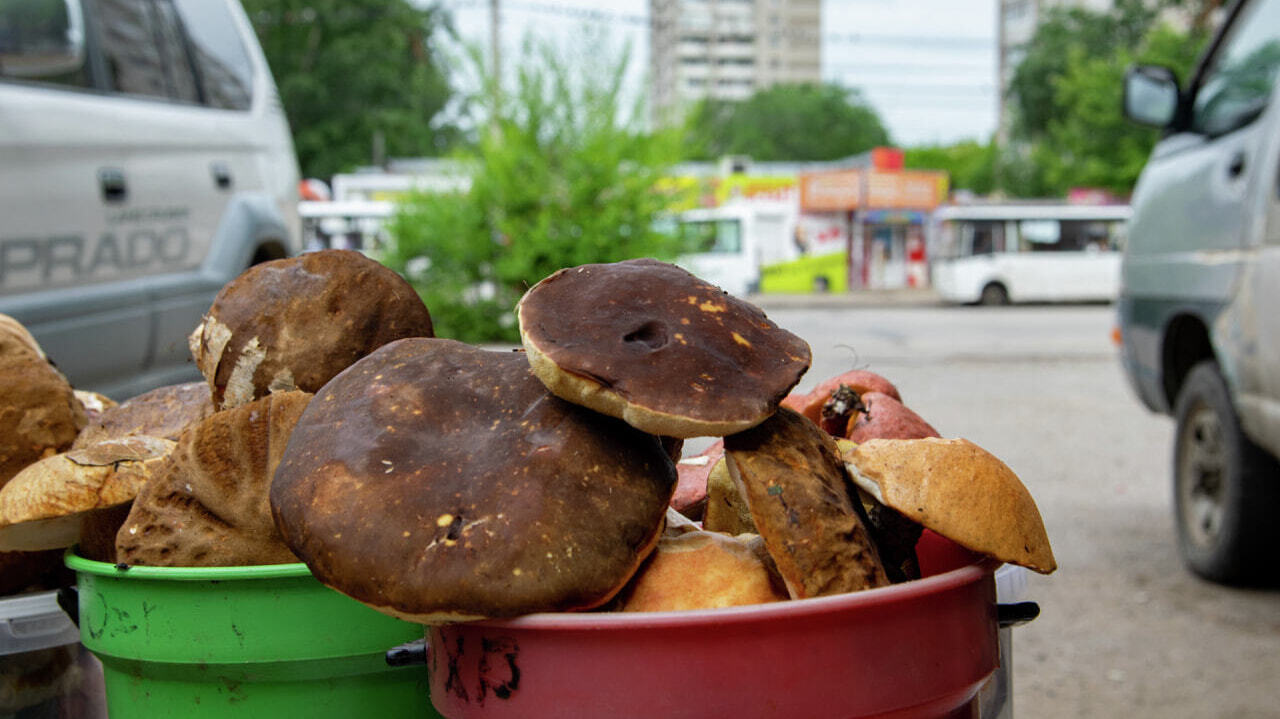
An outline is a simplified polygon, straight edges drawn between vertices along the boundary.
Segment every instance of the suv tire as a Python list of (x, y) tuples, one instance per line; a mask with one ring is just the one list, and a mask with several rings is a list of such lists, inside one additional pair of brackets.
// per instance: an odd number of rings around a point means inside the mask
[(1252, 584), (1272, 581), (1278, 576), (1275, 543), (1280, 536), (1272, 513), (1280, 495), (1280, 464), (1243, 434), (1227, 388), (1215, 360), (1203, 360), (1192, 368), (1178, 396), (1175, 409), (1176, 431), (1173, 465), (1175, 518), (1180, 552), (1185, 563), (1194, 573), (1208, 580), (1230, 584)]

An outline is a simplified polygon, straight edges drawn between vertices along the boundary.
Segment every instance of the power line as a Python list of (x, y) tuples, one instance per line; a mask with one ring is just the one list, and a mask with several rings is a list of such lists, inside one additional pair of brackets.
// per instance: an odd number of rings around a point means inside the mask
[[(893, 45), (965, 48), (983, 48), (994, 47), (996, 37), (968, 35), (944, 36), (825, 32), (818, 34), (802, 30), (784, 28), (770, 30), (763, 34), (784, 36), (793, 41), (818, 41), (840, 45)], [(585, 8), (528, 0), (503, 0), (503, 10), (554, 16), (610, 26), (625, 24), (652, 29), (656, 27), (667, 29), (679, 25), (677, 21), (655, 21), (650, 14), (628, 13), (596, 8)], [(488, 7), (488, 0), (444, 0), (443, 5), (455, 9)], [(710, 30), (689, 30), (689, 35), (709, 34)]]

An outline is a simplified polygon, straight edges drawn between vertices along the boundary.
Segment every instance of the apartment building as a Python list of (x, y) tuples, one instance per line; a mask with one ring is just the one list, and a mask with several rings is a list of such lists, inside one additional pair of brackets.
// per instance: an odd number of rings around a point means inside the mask
[(677, 120), (688, 106), (703, 98), (745, 100), (756, 91), (778, 83), (821, 82), (821, 0), (650, 0), (650, 99), (654, 124), (665, 124)]

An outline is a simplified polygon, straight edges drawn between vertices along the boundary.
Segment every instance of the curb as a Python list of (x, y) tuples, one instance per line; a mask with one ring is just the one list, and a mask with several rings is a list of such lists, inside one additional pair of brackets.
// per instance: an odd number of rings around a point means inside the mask
[(743, 298), (763, 309), (826, 309), (892, 307), (939, 307), (948, 306), (935, 291), (924, 289), (904, 290), (856, 290), (840, 293), (786, 294), (754, 294)]

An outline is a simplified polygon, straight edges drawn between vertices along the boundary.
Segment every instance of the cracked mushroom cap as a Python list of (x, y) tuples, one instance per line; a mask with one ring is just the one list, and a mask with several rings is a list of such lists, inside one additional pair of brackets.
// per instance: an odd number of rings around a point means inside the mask
[(852, 481), (880, 502), (908, 518), (973, 551), (1046, 574), (1056, 570), (1056, 563), (1038, 508), (1027, 489), (1008, 466), (982, 448), (965, 439), (870, 439), (843, 454)]
[(189, 340), (193, 358), (210, 386), (215, 407), (219, 410), (241, 405), (274, 391), (296, 389), (313, 393), (344, 368), (385, 343), (405, 337), (432, 337), (433, 328), (429, 312), (414, 289), (393, 271), (353, 250), (325, 250), (254, 265), (224, 287)]
[(320, 581), (384, 613), (422, 623), (516, 616), (534, 612), (590, 609), (608, 601), (622, 588), (657, 541), (676, 479), (674, 464), (656, 437), (552, 396), (534, 376), (521, 353), (487, 351), (444, 339), (406, 339), (384, 346), (339, 375), (318, 394), (297, 425), (272, 486), (271, 505), (282, 536)]
[(761, 310), (673, 265), (646, 258), (608, 264), (594, 264), (562, 269), (538, 283), (519, 301), (518, 314), (522, 341), (534, 372), (556, 396), (623, 420), (646, 432), (677, 437), (722, 436), (752, 427), (771, 415), (811, 364), (810, 348), (802, 339), (772, 323)]
[(31, 551), (64, 548), (80, 542), (82, 528), (92, 515), (132, 502), (146, 482), (165, 460), (175, 443), (166, 439), (143, 436), (132, 436), (54, 455), (28, 466), (0, 490), (0, 549)]

